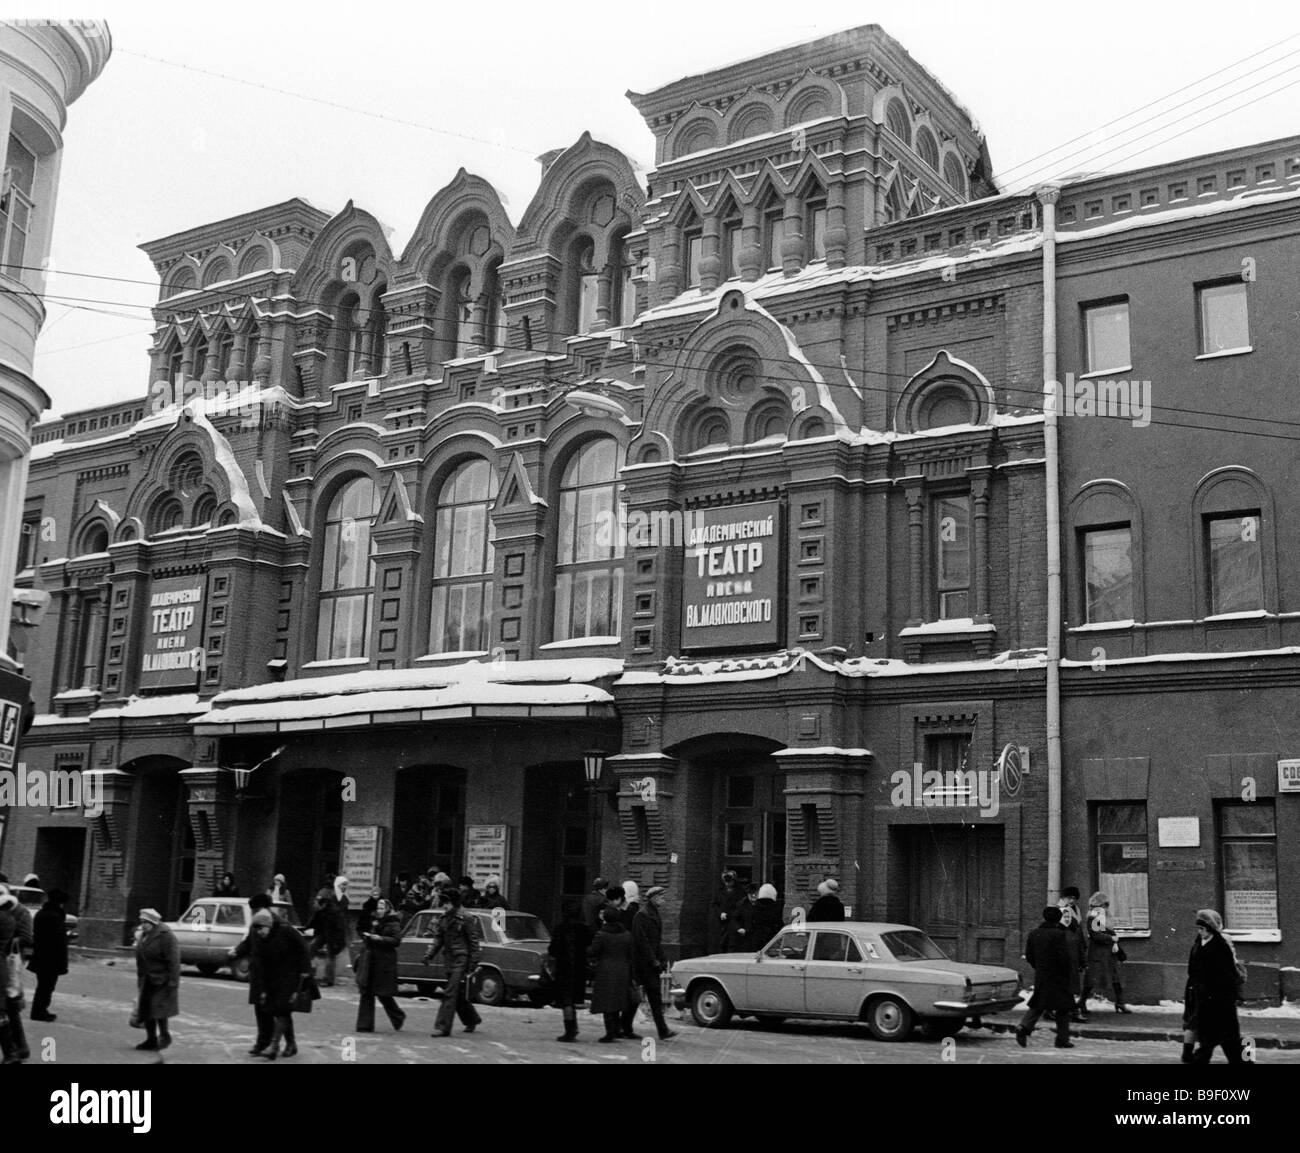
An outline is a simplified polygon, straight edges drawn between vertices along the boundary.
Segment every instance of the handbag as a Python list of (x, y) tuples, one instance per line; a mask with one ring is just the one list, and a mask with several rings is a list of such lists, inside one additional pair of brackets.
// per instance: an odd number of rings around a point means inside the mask
[(4, 972), (0, 976), (4, 984), (3, 992), (6, 999), (18, 1001), (21, 1005), (23, 998), (22, 965), (21, 951), (16, 947), (5, 956)]
[(1115, 955), (1117, 960), (1121, 963), (1127, 961), (1127, 955), (1121, 944), (1118, 948)]
[(319, 999), (321, 995), (313, 977), (306, 975), (300, 979), (299, 987), (293, 995), (290, 1002), (291, 1013), (310, 1013), (313, 1001)]

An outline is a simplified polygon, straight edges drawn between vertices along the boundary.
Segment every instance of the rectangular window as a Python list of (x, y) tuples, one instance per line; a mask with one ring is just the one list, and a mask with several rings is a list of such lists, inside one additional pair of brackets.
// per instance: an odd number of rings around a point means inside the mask
[(1084, 315), (1086, 338), (1086, 372), (1093, 373), (1131, 368), (1129, 324), (1129, 306), (1127, 300), (1084, 307)]
[(10, 134), (5, 161), (5, 174), (8, 178), (8, 188), (0, 204), (0, 267), (16, 279), (21, 279), (25, 271), (26, 245), (31, 226), (32, 194), (35, 176), (36, 156), (15, 136)]
[(1087, 623), (1132, 620), (1132, 581), (1131, 528), (1127, 525), (1108, 528), (1090, 529), (1082, 532), (1086, 613)]
[(16, 572), (20, 572), (24, 569), (34, 565), (40, 523), (38, 519), (29, 519), (22, 522), (19, 544), (17, 555)]
[(1206, 547), (1209, 575), (1210, 609), (1212, 615), (1259, 610), (1264, 608), (1261, 543), (1262, 523), (1259, 509), (1240, 513), (1206, 518)]
[(555, 640), (561, 640), (588, 637), (620, 635), (623, 580), (623, 568), (619, 566), (612, 568), (584, 569), (558, 574), (556, 582), (556, 607)]
[(686, 235), (687, 257), (687, 287), (699, 287), (701, 278), (700, 269), (702, 257), (702, 235), (697, 232)]
[(782, 246), (784, 238), (784, 221), (782, 212), (768, 213), (765, 219), (765, 250), (766, 268), (770, 271), (779, 271), (783, 268)]
[(740, 255), (743, 237), (741, 224), (736, 222), (726, 224), (725, 229), (724, 258), (727, 263), (727, 279), (734, 279), (740, 277)]
[(933, 504), (935, 528), (935, 584), (939, 619), (965, 618), (970, 615), (969, 595), (971, 562), (970, 503), (968, 495), (937, 497)]
[(824, 203), (819, 202), (809, 205), (808, 213), (807, 233), (808, 241), (808, 255), (810, 260), (820, 260), (826, 258), (825, 236), (827, 209)]
[(1273, 801), (1260, 800), (1247, 803), (1225, 803), (1219, 807), (1220, 846), (1224, 896), (1223, 914), (1226, 929), (1234, 931), (1275, 931), (1279, 928), (1277, 908), (1277, 857), (1275, 811)]
[(1109, 896), (1112, 928), (1135, 931), (1149, 931), (1147, 810), (1144, 803), (1108, 803), (1097, 805), (1095, 814), (1099, 888)]
[(1200, 287), (1197, 291), (1201, 354), (1250, 349), (1246, 283), (1239, 280), (1234, 282)]

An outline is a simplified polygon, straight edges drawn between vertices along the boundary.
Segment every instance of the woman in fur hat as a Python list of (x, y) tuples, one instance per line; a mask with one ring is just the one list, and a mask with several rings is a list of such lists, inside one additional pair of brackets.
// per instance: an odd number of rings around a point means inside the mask
[(1118, 956), (1119, 946), (1116, 934), (1109, 925), (1109, 898), (1104, 892), (1095, 892), (1090, 899), (1087, 920), (1087, 959), (1083, 990), (1079, 1002), (1079, 1012), (1086, 1012), (1089, 997), (1094, 989), (1105, 991), (1113, 988), (1116, 1013), (1126, 1014), (1131, 1011), (1124, 1005), (1121, 968)]
[(838, 880), (828, 877), (817, 886), (818, 898), (813, 904), (807, 915), (807, 922), (840, 922), (845, 921), (844, 904), (838, 897)]
[(1196, 913), (1197, 938), (1189, 955), (1188, 974), (1195, 1005), (1195, 1028), (1198, 1044), (1192, 1056), (1192, 1063), (1209, 1064), (1215, 1046), (1221, 1047), (1229, 1064), (1242, 1064), (1241, 1041), (1236, 1008), (1237, 996), (1237, 972), (1235, 951), (1223, 932), (1222, 917), (1215, 910), (1203, 909)]
[(135, 951), (136, 955), (138, 986), (136, 1014), (146, 1029), (146, 1040), (135, 1047), (139, 1050), (160, 1050), (168, 1048), (172, 1042), (167, 1020), (179, 1014), (180, 948), (175, 936), (155, 909), (145, 908), (138, 914), (140, 922)]

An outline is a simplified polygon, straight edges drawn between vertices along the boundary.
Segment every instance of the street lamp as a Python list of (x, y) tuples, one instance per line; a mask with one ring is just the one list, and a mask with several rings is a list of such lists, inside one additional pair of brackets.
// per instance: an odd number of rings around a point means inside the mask
[(584, 772), (586, 782), (589, 787), (594, 786), (598, 783), (603, 769), (605, 758), (603, 751), (597, 750), (589, 750), (583, 754)]

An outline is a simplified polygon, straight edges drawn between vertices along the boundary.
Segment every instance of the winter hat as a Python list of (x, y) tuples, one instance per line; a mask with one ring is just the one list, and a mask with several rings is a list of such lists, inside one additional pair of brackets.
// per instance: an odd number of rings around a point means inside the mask
[(161, 914), (156, 910), (151, 908), (141, 909), (139, 916), (139, 920), (153, 924), (161, 924)]
[(592, 886), (592, 890), (603, 892), (608, 886), (608, 882), (606, 878), (599, 876), (594, 879)]
[(1059, 923), (1062, 919), (1062, 912), (1060, 908), (1055, 906), (1049, 906), (1044, 908), (1043, 913), (1043, 921), (1051, 924)]
[(1223, 930), (1223, 922), (1219, 913), (1211, 909), (1202, 909), (1197, 911), (1196, 918), (1197, 925), (1203, 925), (1216, 934), (1221, 934)]
[(335, 895), (333, 889), (327, 888), (321, 888), (316, 895), (316, 899), (319, 901), (331, 900)]
[(17, 906), (18, 900), (9, 890), (6, 886), (0, 884), (0, 910), (7, 910)]
[(274, 923), (274, 915), (268, 910), (263, 909), (257, 911), (252, 918), (252, 924), (254, 927), (261, 926), (272, 926)]
[(485, 887), (495, 886), (499, 891), (501, 883), (500, 877), (496, 875), (490, 875), (485, 882)]
[(723, 882), (729, 882), (737, 879), (737, 874), (732, 870), (728, 869), (723, 871), (721, 878)]
[(1105, 892), (1098, 891), (1091, 896), (1089, 900), (1089, 907), (1094, 908), (1108, 906), (1110, 902), (1108, 896)]
[(839, 886), (838, 881), (834, 878), (828, 878), (823, 882), (829, 892), (834, 893), (838, 892)]
[(650, 887), (645, 893), (646, 900), (649, 900), (667, 891), (667, 887), (658, 885)]
[(37, 874), (33, 873), (30, 873), (24, 877), (23, 884), (25, 886), (35, 886), (39, 885), (39, 878)]
[(623, 889), (629, 903), (640, 900), (640, 892), (638, 883), (628, 880), (623, 883)]
[(433, 882), (436, 886), (440, 884), (445, 886), (451, 884), (451, 879), (449, 875), (443, 872), (438, 872), (433, 878)]
[(775, 900), (777, 897), (777, 891), (773, 885), (769, 883), (762, 884), (758, 891), (758, 899), (768, 899)]
[(273, 884), (284, 885), (286, 881), (285, 875), (276, 873), (273, 878)]
[(1066, 898), (1072, 898), (1076, 900), (1080, 898), (1080, 890), (1074, 886), (1069, 886), (1060, 890), (1061, 897)]

